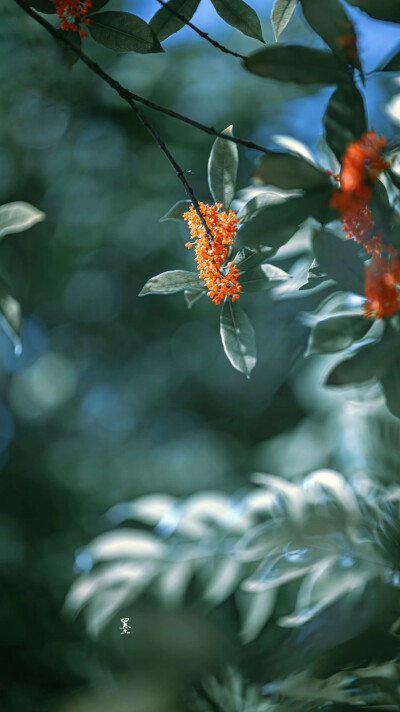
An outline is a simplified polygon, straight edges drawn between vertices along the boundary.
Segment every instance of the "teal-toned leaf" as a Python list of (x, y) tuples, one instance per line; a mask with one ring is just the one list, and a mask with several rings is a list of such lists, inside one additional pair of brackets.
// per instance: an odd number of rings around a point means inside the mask
[(288, 24), (297, 6), (298, 0), (276, 0), (272, 9), (271, 18), (276, 41), (279, 37)]
[(301, 0), (301, 4), (304, 16), (311, 28), (323, 39), (340, 61), (347, 65), (349, 63), (361, 71), (361, 65), (357, 52), (356, 37), (353, 26), (342, 5), (338, 0), (318, 0)]
[[(163, 41), (181, 29), (185, 24), (184, 20), (190, 21), (195, 12), (199, 6), (200, 0), (169, 0), (168, 7), (161, 7), (154, 16), (150, 22), (150, 26), (160, 42)], [(170, 9), (181, 15), (185, 19), (183, 20), (176, 16)]]
[(184, 297), (187, 305), (190, 310), (194, 304), (203, 296), (207, 293), (205, 289), (184, 289)]
[(220, 324), (221, 337), (224, 349), (227, 356), (233, 367), (243, 373), (249, 378), (252, 371), (256, 364), (256, 350), (254, 330), (247, 316), (243, 310), (236, 302), (232, 303), (230, 300), (226, 300), (221, 311)]
[(259, 215), (264, 209), (282, 205), (286, 202), (299, 195), (298, 193), (290, 193), (286, 194), (273, 190), (267, 190), (256, 195), (249, 200), (242, 206), (237, 215), (240, 223), (242, 224), (248, 222)]
[[(280, 200), (272, 199), (271, 203), (255, 213), (255, 215), (250, 221), (245, 223), (238, 233), (236, 240), (237, 245), (250, 247), (265, 244), (276, 251), (289, 240), (308, 217), (314, 217), (320, 222), (327, 222), (335, 218), (329, 205), (332, 190), (323, 191), (317, 191), (301, 196), (296, 197), (290, 196), (286, 197), (280, 196)], [(244, 208), (249, 210), (248, 203)]]
[(150, 294), (171, 294), (193, 288), (198, 289), (199, 285), (203, 284), (199, 279), (198, 273), (184, 270), (174, 270), (170, 271), (164, 272), (148, 280), (139, 294), (139, 296), (144, 296)]
[(240, 267), (240, 271), (243, 272), (253, 269), (260, 265), (273, 255), (275, 251), (271, 248), (262, 246), (253, 249), (245, 247), (240, 249), (236, 254), (233, 262)]
[(272, 288), (282, 281), (284, 281), (291, 278), (289, 274), (283, 270), (270, 264), (263, 264), (245, 272), (239, 279), (240, 284), (242, 285), (245, 292), (253, 292)]
[(335, 233), (329, 230), (320, 230), (315, 232), (313, 239), (313, 250), (319, 266), (322, 270), (326, 274), (337, 283), (340, 288), (364, 296), (365, 266), (358, 247), (355, 242), (338, 237)]
[(294, 614), (279, 619), (279, 625), (286, 627), (297, 627), (303, 625), (336, 601), (345, 596), (350, 596), (354, 598), (357, 594), (361, 595), (368, 580), (377, 575), (374, 567), (356, 560), (353, 565), (347, 568), (342, 565), (340, 557), (328, 557), (319, 564), (302, 583), (298, 595)]
[(111, 0), (92, 0), (92, 3), (89, 12), (87, 13), (89, 17), (93, 13), (97, 12), (105, 6)]
[(400, 418), (400, 354), (399, 357), (399, 362), (394, 365), (381, 379), (381, 383), (385, 396), (387, 406), (390, 411), (395, 417)]
[(246, 35), (264, 42), (262, 32), (260, 21), (256, 12), (243, 0), (211, 0), (216, 11), (225, 22), (237, 29)]
[(372, 323), (364, 318), (363, 314), (358, 312), (346, 312), (326, 317), (317, 322), (311, 331), (306, 355), (318, 353), (334, 353), (346, 349), (356, 341), (360, 340), (364, 337), (371, 327)]
[(305, 290), (309, 290), (331, 281), (327, 275), (320, 269), (316, 260), (314, 260), (311, 265), (307, 277), (307, 282), (301, 286), (300, 285), (299, 291)]
[(347, 0), (348, 4), (358, 7), (372, 17), (372, 18), (380, 20), (399, 23), (400, 19), (399, 4), (398, 0)]
[(20, 331), (22, 319), (21, 312), (21, 308), (19, 302), (10, 294), (8, 286), (1, 277), (0, 279), (0, 311), (1, 317), (0, 324), (13, 341), (16, 347), (16, 351), (20, 349)]
[(381, 341), (361, 347), (354, 356), (339, 363), (330, 373), (326, 381), (326, 385), (333, 386), (344, 386), (364, 382), (373, 378), (383, 379), (386, 375), (395, 365), (400, 359), (400, 334), (387, 336), (386, 334)]
[(242, 587), (244, 590), (257, 592), (277, 588), (289, 582), (305, 576), (321, 559), (321, 551), (317, 549), (313, 549), (306, 547), (300, 548), (290, 548), (283, 554), (270, 556), (260, 564), (253, 574), (243, 582)]
[(252, 175), (253, 181), (259, 184), (272, 185), (285, 190), (299, 189), (310, 190), (330, 186), (330, 181), (327, 175), (310, 162), (300, 157), (287, 153), (280, 153), (271, 153), (261, 157)]
[(400, 52), (397, 47), (396, 52), (392, 52), (390, 58), (386, 58), (384, 61), (375, 71), (398, 72), (400, 71)]
[(363, 97), (353, 83), (349, 82), (340, 84), (333, 93), (329, 101), (324, 115), (323, 122), (325, 130), (326, 141), (333, 152), (340, 162), (349, 142), (357, 141), (367, 128), (367, 121)]
[(132, 14), (124, 12), (109, 11), (92, 16), (89, 28), (90, 33), (94, 40), (108, 48), (118, 52), (154, 53), (164, 51), (149, 25), (140, 18)]
[(170, 220), (184, 223), (186, 222), (183, 218), (183, 214), (189, 211), (191, 204), (191, 200), (181, 200), (174, 204), (168, 212), (164, 216), (159, 219), (159, 222)]
[(316, 84), (329, 85), (348, 82), (349, 78), (345, 70), (332, 53), (324, 50), (314, 49), (299, 45), (286, 45), (282, 44), (268, 46), (249, 55), (244, 62), (246, 69), (252, 73), (270, 79), (301, 84)]
[(247, 644), (256, 638), (269, 620), (274, 610), (277, 595), (276, 591), (271, 589), (266, 591), (250, 593), (246, 591), (238, 590), (235, 595), (236, 604), (239, 610), (241, 625), (241, 629), (240, 636), (243, 644)]
[(44, 14), (56, 14), (56, 9), (53, 0), (22, 0), (23, 4), (36, 10)]
[[(235, 192), (236, 179), (238, 166), (238, 152), (237, 145), (218, 136), (213, 145), (208, 162), (208, 182), (211, 193), (215, 202), (223, 202), (224, 210), (228, 210), (233, 199)], [(234, 127), (230, 126), (225, 129), (223, 133), (232, 136)]]
[(30, 204), (23, 202), (14, 202), (0, 206), (0, 238), (7, 234), (20, 232), (26, 230), (45, 219), (45, 214)]

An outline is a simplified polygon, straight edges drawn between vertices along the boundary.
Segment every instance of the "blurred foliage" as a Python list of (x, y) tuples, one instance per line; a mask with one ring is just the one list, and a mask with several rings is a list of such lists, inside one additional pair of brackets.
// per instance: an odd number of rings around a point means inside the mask
[[(258, 366), (249, 382), (229, 367), (219, 345), (214, 305), (201, 298), (189, 312), (182, 297), (137, 299), (141, 287), (153, 275), (177, 265), (191, 270), (184, 227), (158, 221), (184, 194), (167, 162), (127, 106), (79, 62), (71, 68), (70, 58), (12, 2), (2, 6), (1, 41), (8, 61), (0, 65), (0, 205), (23, 200), (46, 214), (46, 220), (23, 234), (7, 234), (1, 243), (1, 275), (22, 307), (22, 354), (18, 356), (8, 335), (1, 332), (0, 466), (2, 470), (1, 633), (8, 650), (1, 669), (4, 710), (38, 712), (56, 709), (167, 712), (190, 708), (225, 712), (292, 708), (293, 687), (301, 691), (305, 710), (316, 696), (324, 706), (332, 688), (345, 690), (338, 703), (345, 710), (353, 693), (368, 704), (399, 706), (395, 663), (383, 662), (399, 653), (394, 632), (387, 634), (398, 605), (392, 550), (396, 498), (385, 507), (380, 488), (398, 482), (398, 423), (384, 409), (380, 390), (368, 383), (356, 394), (368, 407), (345, 406), (356, 390), (329, 392), (322, 383), (339, 359), (336, 354), (299, 360), (309, 341), (309, 324), (298, 319), (299, 312), (313, 312), (331, 288), (330, 282), (294, 298), (294, 287), (304, 284), (312, 260), (309, 230), (300, 232), (275, 263), (294, 277), (277, 289), (279, 303), (268, 291), (242, 297), (257, 333)], [(171, 500), (190, 502), (199, 490), (224, 490), (223, 502), (247, 502), (252, 496), (246, 484), (249, 471), (260, 470), (296, 480), (286, 485), (291, 492), (304, 492), (299, 480), (313, 469), (335, 467), (354, 479), (359, 516), (350, 537), (352, 546), (370, 547), (378, 557), (389, 551), (391, 580), (368, 579), (364, 606), (348, 608), (340, 597), (301, 628), (281, 628), (276, 621), (296, 610), (296, 583), (284, 585), (264, 632), (242, 647), (236, 613), (248, 616), (249, 606), (236, 609), (230, 598), (213, 613), (204, 606), (196, 577), (187, 582), (190, 607), (163, 610), (155, 593), (140, 599), (130, 608), (133, 635), (120, 637), (118, 610), (95, 644), (86, 635), (83, 624), (60, 613), (73, 579), (93, 565), (83, 545), (120, 520), (127, 502), (164, 490)], [(234, 121), (235, 133), (274, 147), (301, 139), (317, 157), (321, 120), (333, 89), (284, 85), (252, 75), (206, 43), (170, 44), (166, 53), (117, 56), (87, 38), (84, 49), (130, 89), (222, 129)], [(207, 200), (206, 161), (211, 148), (210, 137), (159, 114), (152, 120), (191, 177), (198, 198)], [(396, 108), (388, 116), (380, 111), (397, 84), (389, 74), (365, 89), (371, 122), (390, 137)], [(322, 50), (324, 45), (296, 11), (283, 36)], [(242, 150), (237, 185), (248, 186), (255, 168), (253, 153)], [(256, 49), (257, 41), (235, 33), (221, 38), (245, 54)], [(260, 11), (264, 39), (272, 44), (273, 30), (264, 7)], [(335, 294), (335, 309), (358, 308), (354, 299)], [(267, 662), (264, 635), (273, 629), (272, 644), (279, 652)], [(373, 528), (373, 541), (359, 542), (357, 525)], [(355, 667), (350, 681), (338, 672), (346, 659)], [(309, 659), (322, 659), (311, 682), (307, 679)], [(261, 561), (254, 558), (245, 574), (249, 580)], [(111, 0), (106, 11), (121, 10), (121, 3)], [(190, 556), (181, 566), (183, 581), (189, 570)], [(163, 576), (164, 595), (175, 585)], [(146, 12), (146, 3), (135, 2), (133, 11)], [(355, 9), (360, 28), (369, 21)], [(263, 619), (255, 609), (253, 627)], [(269, 167), (258, 164), (259, 176)], [(245, 486), (238, 498), (231, 493)]]

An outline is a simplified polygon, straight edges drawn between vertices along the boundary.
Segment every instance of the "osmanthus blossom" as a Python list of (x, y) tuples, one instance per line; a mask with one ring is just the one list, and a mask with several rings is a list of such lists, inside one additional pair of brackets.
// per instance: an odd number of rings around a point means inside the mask
[(64, 31), (74, 31), (79, 32), (81, 38), (88, 37), (87, 33), (82, 30), (79, 23), (83, 23), (89, 27), (90, 19), (86, 17), (92, 5), (92, 0), (54, 0), (57, 14), (61, 21), (61, 29)]
[(340, 189), (335, 191), (331, 199), (331, 206), (337, 209), (341, 216), (342, 226), (347, 238), (351, 238), (362, 245), (372, 257), (370, 264), (366, 267), (365, 280), (365, 295), (368, 300), (365, 305), (364, 312), (366, 318), (377, 318), (390, 317), (400, 311), (400, 263), (395, 248), (384, 244), (381, 234), (376, 232), (372, 213), (368, 205), (372, 198), (373, 189), (381, 172), (389, 167), (390, 163), (381, 155), (387, 144), (385, 137), (378, 137), (375, 132), (366, 132), (361, 136), (360, 140), (349, 144), (343, 157), (340, 176), (333, 176), (340, 184)]
[[(224, 265), (228, 256), (229, 248), (233, 243), (237, 232), (238, 219), (232, 209), (228, 213), (221, 210), (223, 206), (221, 203), (210, 205), (199, 202), (199, 208), (212, 237), (208, 234), (198, 214), (193, 206), (183, 215), (183, 219), (187, 222), (190, 230), (191, 240), (195, 240), (195, 259), (199, 273), (199, 278), (204, 281), (208, 289), (207, 294), (217, 306), (228, 296), (233, 301), (239, 299), (242, 286), (238, 283), (239, 269), (232, 261)], [(193, 243), (189, 241), (185, 246), (192, 249)]]

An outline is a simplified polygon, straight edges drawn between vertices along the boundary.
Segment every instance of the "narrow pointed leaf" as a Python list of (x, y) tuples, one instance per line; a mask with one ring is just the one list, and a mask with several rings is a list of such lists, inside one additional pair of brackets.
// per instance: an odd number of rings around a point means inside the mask
[(45, 14), (56, 14), (56, 8), (53, 0), (23, 0), (23, 4)]
[(327, 378), (326, 385), (333, 386), (339, 386), (350, 385), (354, 383), (360, 383), (375, 378), (383, 379), (389, 371), (393, 368), (400, 358), (400, 334), (394, 334), (396, 335), (386, 336), (379, 342), (367, 345), (360, 349), (354, 356), (339, 363), (330, 373)]
[(139, 296), (144, 296), (150, 294), (171, 294), (193, 288), (198, 289), (199, 285), (203, 284), (199, 279), (198, 273), (182, 270), (174, 270), (172, 271), (164, 272), (148, 280), (139, 294)]
[(94, 15), (91, 19), (89, 27), (90, 33), (94, 40), (108, 48), (118, 52), (154, 53), (164, 51), (150, 26), (142, 19), (132, 14), (125, 12), (108, 11)]
[(297, 6), (298, 0), (276, 0), (273, 7), (271, 15), (271, 19), (276, 40), (277, 40), (290, 21)]
[(256, 364), (256, 350), (254, 330), (247, 316), (243, 310), (236, 302), (232, 303), (230, 300), (226, 300), (221, 311), (220, 326), (222, 343), (226, 354), (233, 367), (243, 373), (249, 378), (252, 370)]
[(280, 268), (267, 264), (262, 264), (262, 265), (247, 271), (241, 276), (239, 280), (245, 292), (253, 292), (272, 288), (282, 281), (290, 279), (290, 275)]
[(45, 214), (30, 204), (23, 202), (14, 202), (0, 206), (0, 238), (7, 234), (20, 232), (26, 230), (45, 219)]
[(372, 323), (364, 318), (363, 313), (346, 313), (333, 315), (320, 320), (313, 328), (310, 334), (306, 356), (316, 353), (334, 353), (343, 350), (347, 348), (356, 341), (362, 339), (371, 327)]
[(350, 64), (360, 70), (361, 66), (357, 52), (356, 37), (353, 26), (342, 5), (338, 0), (318, 0), (301, 0), (302, 11), (308, 23), (315, 32), (323, 39), (340, 61), (346, 65)]
[(259, 161), (253, 173), (252, 177), (255, 183), (267, 185), (272, 185), (285, 190), (299, 189), (310, 190), (330, 185), (329, 177), (314, 165), (308, 161), (300, 157), (287, 153), (280, 153), (276, 152), (262, 157)]
[(328, 103), (323, 120), (327, 143), (340, 162), (348, 144), (358, 140), (367, 127), (367, 122), (364, 101), (359, 91), (352, 82), (341, 83), (333, 93)]
[(150, 26), (160, 42), (161, 42), (181, 29), (186, 23), (178, 17), (172, 12), (168, 8), (180, 14), (186, 21), (190, 21), (195, 12), (199, 6), (200, 0), (169, 0), (168, 7), (161, 7), (154, 16), (150, 22)]
[(385, 21), (400, 23), (400, 19), (399, 4), (398, 0), (347, 0), (348, 4), (358, 7), (372, 17), (372, 18)]
[(252, 73), (267, 78), (287, 82), (302, 84), (314, 84), (331, 85), (341, 82), (345, 83), (349, 81), (347, 73), (331, 52), (298, 45), (287, 45), (281, 44), (268, 46), (249, 55), (244, 62), (246, 69)]
[(333, 232), (329, 230), (320, 230), (314, 233), (313, 242), (313, 250), (320, 269), (332, 279), (336, 281), (340, 288), (364, 296), (365, 266), (358, 247), (353, 241), (340, 238)]
[[(235, 192), (236, 179), (238, 166), (238, 152), (237, 145), (220, 137), (218, 137), (214, 143), (211, 151), (208, 163), (208, 181), (210, 190), (215, 202), (223, 202), (224, 210), (228, 210), (233, 199)], [(223, 133), (233, 136), (232, 126), (228, 126)]]
[(240, 31), (244, 34), (258, 40), (263, 41), (262, 31), (260, 21), (256, 12), (243, 0), (211, 0), (215, 9), (222, 19), (227, 23)]
[(181, 222), (187, 222), (183, 218), (183, 214), (189, 210), (191, 205), (191, 201), (187, 200), (181, 200), (174, 204), (168, 212), (164, 216), (159, 219), (159, 222), (170, 220)]

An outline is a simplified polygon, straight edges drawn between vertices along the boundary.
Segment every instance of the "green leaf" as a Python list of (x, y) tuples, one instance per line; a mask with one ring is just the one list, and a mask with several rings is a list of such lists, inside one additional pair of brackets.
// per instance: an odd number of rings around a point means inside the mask
[[(271, 193), (271, 203), (254, 213), (254, 217), (249, 221), (245, 223), (238, 233), (236, 240), (237, 246), (258, 246), (263, 243), (276, 251), (291, 238), (306, 219), (311, 216), (322, 222), (327, 222), (335, 218), (329, 206), (331, 191), (330, 187), (328, 191), (313, 192), (303, 196), (281, 196)], [(249, 202), (244, 208), (250, 214)]]
[(315, 233), (313, 237), (313, 250), (319, 266), (328, 276), (336, 282), (341, 289), (362, 295), (364, 295), (365, 266), (360, 254), (360, 250), (354, 241), (338, 237), (335, 233), (329, 230), (320, 230)]
[(272, 288), (278, 283), (291, 278), (291, 276), (283, 270), (270, 264), (263, 264), (245, 272), (239, 279), (240, 284), (242, 285), (245, 292), (253, 292)]
[(350, 5), (358, 7), (372, 17), (372, 18), (380, 20), (400, 23), (399, 0), (346, 0)]
[(147, 281), (138, 296), (144, 296), (150, 294), (171, 294), (193, 288), (198, 289), (203, 283), (199, 280), (199, 276), (197, 272), (192, 272), (184, 270), (174, 270), (161, 273)]
[(257, 248), (253, 249), (246, 247), (242, 248), (237, 252), (233, 261), (238, 266), (239, 266), (242, 273), (258, 266), (264, 262), (270, 257), (272, 257), (275, 251), (271, 248), (263, 246), (258, 246)]
[(30, 204), (23, 202), (14, 202), (0, 206), (0, 238), (7, 234), (20, 232), (26, 230), (45, 219), (45, 214)]
[(249, 378), (251, 372), (256, 364), (256, 350), (254, 330), (247, 316), (243, 310), (236, 302), (232, 303), (230, 300), (226, 300), (223, 305), (220, 320), (220, 327), (222, 343), (226, 354), (233, 367), (243, 373)]
[(168, 8), (180, 14), (187, 22), (191, 19), (198, 7), (200, 0), (169, 0), (168, 7), (161, 7), (150, 22), (150, 26), (160, 42), (161, 42), (181, 29), (186, 23), (171, 12)]
[(310, 334), (306, 356), (317, 353), (334, 353), (345, 349), (355, 342), (362, 339), (372, 326), (372, 322), (365, 319), (361, 312), (347, 312), (326, 317), (316, 323)]
[(326, 141), (333, 152), (340, 162), (349, 142), (357, 141), (360, 137), (367, 129), (367, 121), (363, 97), (352, 82), (348, 82), (339, 85), (332, 95), (328, 103), (323, 120), (325, 131)]
[(391, 57), (384, 60), (383, 64), (374, 71), (399, 72), (400, 70), (400, 51), (396, 50), (395, 54), (391, 53)]
[(186, 222), (183, 218), (183, 214), (187, 212), (190, 208), (191, 204), (191, 200), (181, 200), (174, 204), (168, 212), (164, 216), (159, 219), (159, 222), (167, 221), (169, 220), (186, 223)]
[[(208, 162), (208, 182), (210, 190), (215, 202), (219, 202), (223, 203), (224, 209), (228, 210), (233, 199), (235, 192), (236, 179), (238, 166), (238, 152), (237, 145), (218, 136), (213, 145)], [(233, 136), (233, 127), (229, 126), (222, 133)]]
[(211, 0), (214, 7), (217, 12), (224, 21), (235, 28), (239, 30), (246, 35), (264, 42), (260, 21), (256, 12), (243, 0)]
[(164, 51), (149, 25), (140, 18), (130, 13), (109, 11), (97, 14), (91, 18), (89, 29), (90, 33), (94, 40), (108, 48), (118, 52), (128, 52), (133, 51), (139, 53), (151, 53)]
[(343, 386), (355, 383), (361, 383), (374, 378), (383, 379), (389, 371), (393, 368), (400, 357), (400, 334), (386, 336), (380, 341), (363, 347), (352, 357), (341, 362), (330, 372), (326, 381), (326, 385), (331, 386)]
[(249, 55), (244, 61), (245, 68), (252, 73), (270, 79), (301, 84), (316, 84), (329, 85), (348, 82), (349, 78), (345, 70), (330, 51), (314, 49), (299, 45), (281, 45), (268, 46)]
[(298, 0), (276, 0), (271, 12), (271, 19), (276, 41), (288, 24), (294, 12), (298, 2)]
[(395, 417), (400, 418), (400, 364), (396, 363), (381, 379), (381, 383), (385, 396), (387, 406), (390, 411)]
[(105, 6), (111, 0), (92, 0), (92, 4), (87, 16), (91, 16), (93, 13), (97, 12)]
[(331, 281), (327, 275), (320, 269), (318, 265), (317, 260), (314, 260), (311, 265), (307, 277), (307, 282), (299, 287), (299, 291), (312, 289), (324, 283)]
[(302, 9), (306, 20), (313, 30), (323, 39), (340, 61), (346, 65), (351, 64), (361, 71), (361, 66), (356, 49), (356, 44), (353, 45), (355, 52), (353, 57), (351, 53), (346, 52), (346, 47), (340, 45), (340, 40), (348, 38), (355, 41), (356, 37), (353, 26), (339, 0), (301, 0)]
[(10, 294), (8, 286), (0, 276), (0, 312), (2, 319), (1, 319), (3, 327), (14, 343), (16, 348), (16, 352), (20, 352), (20, 331), (22, 319), (21, 314), (21, 308), (19, 302)]
[(23, 0), (24, 5), (45, 14), (56, 14), (56, 9), (53, 0)]
[(287, 153), (274, 153), (270, 153), (261, 157), (252, 175), (253, 181), (259, 184), (272, 185), (285, 190), (299, 189), (310, 190), (323, 187), (327, 187), (331, 184), (328, 176), (311, 163), (303, 158)]

